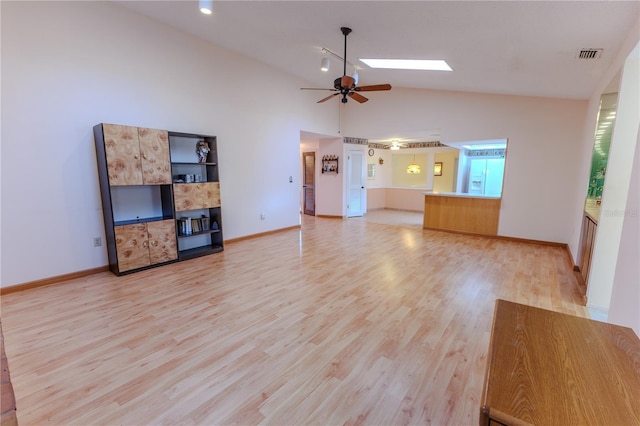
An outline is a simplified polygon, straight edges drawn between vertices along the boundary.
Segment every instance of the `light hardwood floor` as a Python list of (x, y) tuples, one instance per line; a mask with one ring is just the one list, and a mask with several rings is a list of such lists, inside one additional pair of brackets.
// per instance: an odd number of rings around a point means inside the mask
[(61, 424), (270, 424), (275, 425), (420, 424), (477, 425), (495, 298), (499, 298), (587, 317), (565, 249), (395, 226), (361, 219), (336, 220), (304, 217), (302, 228), (228, 244), (223, 253), (120, 277), (105, 273), (3, 296), (1, 302), (6, 349), (21, 425)]

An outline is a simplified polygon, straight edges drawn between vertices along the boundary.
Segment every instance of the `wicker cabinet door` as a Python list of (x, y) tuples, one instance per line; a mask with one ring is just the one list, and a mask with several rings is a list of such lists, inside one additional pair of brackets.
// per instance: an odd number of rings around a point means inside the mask
[(205, 183), (185, 184), (174, 184), (174, 202), (176, 211), (183, 211), (207, 208), (220, 207), (220, 191), (218, 182), (203, 182)]
[(114, 228), (119, 271), (122, 272), (150, 265), (147, 226), (146, 222), (139, 224), (125, 225), (115, 226)]
[(167, 130), (160, 130), (144, 128), (138, 128), (138, 132), (140, 148), (143, 181), (145, 185), (158, 184), (172, 184), (171, 173), (168, 134)]
[(109, 185), (113, 186), (122, 185), (143, 185), (140, 155), (140, 151), (137, 127), (108, 124), (103, 124), (103, 129), (109, 181)]
[(149, 240), (149, 250), (150, 262), (152, 265), (177, 259), (177, 250), (175, 224), (174, 219), (164, 220), (165, 221), (151, 222), (147, 223), (147, 229)]

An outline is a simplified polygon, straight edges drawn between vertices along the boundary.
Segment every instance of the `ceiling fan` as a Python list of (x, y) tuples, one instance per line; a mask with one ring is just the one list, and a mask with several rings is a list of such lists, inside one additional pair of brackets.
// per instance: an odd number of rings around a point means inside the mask
[(402, 148), (406, 148), (408, 145), (405, 143), (399, 142), (396, 140), (392, 140), (391, 143), (392, 143), (390, 147), (391, 150), (399, 150), (402, 146)]
[(306, 88), (301, 88), (301, 90), (327, 90), (336, 92), (318, 101), (317, 103), (322, 103), (338, 95), (342, 96), (341, 103), (347, 103), (349, 97), (360, 103), (368, 102), (368, 98), (363, 96), (358, 92), (375, 91), (383, 91), (392, 89), (390, 84), (383, 84), (363, 86), (357, 86), (354, 78), (346, 74), (347, 56), (347, 36), (353, 31), (349, 28), (345, 27), (341, 27), (341, 31), (344, 36), (344, 39), (343, 76), (338, 78), (334, 82), (334, 88), (330, 89)]

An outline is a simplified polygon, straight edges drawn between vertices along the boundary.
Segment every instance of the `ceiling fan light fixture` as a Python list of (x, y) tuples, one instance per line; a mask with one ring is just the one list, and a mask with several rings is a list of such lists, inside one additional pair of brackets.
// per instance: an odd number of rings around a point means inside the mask
[(199, 8), (201, 12), (202, 13), (208, 15), (212, 14), (213, 6), (213, 0), (199, 0)]
[(326, 56), (324, 56), (321, 61), (321, 71), (326, 72), (328, 72), (330, 68), (330, 62), (328, 57)]
[(399, 146), (394, 144), (394, 146), (393, 144), (390, 148), (390, 150), (394, 150), (395, 151), (400, 149), (400, 147)]
[[(334, 92), (334, 93), (316, 102), (321, 103), (338, 96), (342, 103), (347, 103), (349, 97), (359, 103), (364, 103), (368, 101), (367, 97), (363, 96), (360, 92), (378, 91), (386, 91), (391, 90), (391, 84), (382, 84), (361, 86), (357, 86), (358, 78), (357, 68), (352, 64), (346, 60), (347, 56), (347, 36), (351, 33), (352, 29), (345, 27), (341, 27), (341, 31), (344, 36), (344, 59), (340, 57), (326, 48), (321, 48), (324, 56), (321, 62), (321, 70), (325, 72), (329, 70), (329, 63), (328, 56), (331, 55), (340, 59), (343, 64), (343, 72), (342, 76), (334, 80), (333, 88), (322, 89), (314, 88), (301, 88), (301, 90), (325, 90)], [(352, 65), (354, 72), (352, 76), (347, 75), (347, 64)]]

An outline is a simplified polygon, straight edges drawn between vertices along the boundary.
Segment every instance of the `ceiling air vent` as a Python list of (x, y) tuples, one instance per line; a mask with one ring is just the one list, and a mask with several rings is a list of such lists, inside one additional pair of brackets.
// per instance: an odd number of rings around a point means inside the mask
[(603, 49), (582, 49), (578, 51), (578, 59), (583, 59), (587, 60), (598, 59), (601, 57)]

